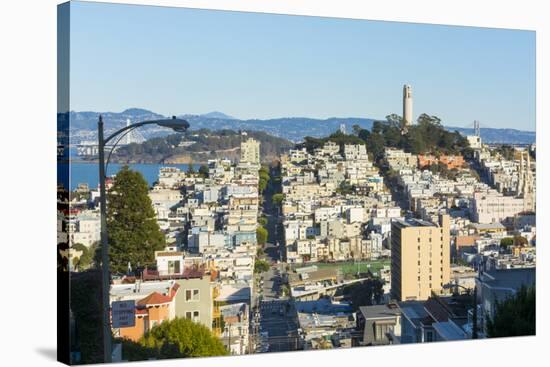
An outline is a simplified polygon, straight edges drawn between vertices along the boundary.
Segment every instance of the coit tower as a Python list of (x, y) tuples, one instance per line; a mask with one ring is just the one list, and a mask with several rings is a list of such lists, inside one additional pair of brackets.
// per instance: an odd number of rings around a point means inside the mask
[(410, 85), (406, 84), (405, 84), (403, 88), (403, 117), (404, 125), (408, 125), (412, 124), (413, 120), (413, 106), (412, 89)]

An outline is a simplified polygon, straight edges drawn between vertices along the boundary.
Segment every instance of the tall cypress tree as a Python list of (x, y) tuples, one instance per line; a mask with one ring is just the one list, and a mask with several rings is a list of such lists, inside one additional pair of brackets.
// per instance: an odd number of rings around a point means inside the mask
[(534, 286), (528, 288), (523, 285), (515, 295), (497, 303), (493, 319), (488, 318), (487, 323), (487, 333), (488, 337), (500, 337), (517, 336), (536, 335), (536, 290)]
[(141, 173), (132, 170), (125, 166), (116, 175), (114, 183), (107, 196), (107, 221), (110, 250), (110, 264), (112, 272), (126, 272), (129, 261), (134, 269), (139, 265), (144, 266), (151, 266), (154, 262), (154, 251), (164, 249), (165, 239), (158, 225), (151, 201), (148, 195), (148, 185)]

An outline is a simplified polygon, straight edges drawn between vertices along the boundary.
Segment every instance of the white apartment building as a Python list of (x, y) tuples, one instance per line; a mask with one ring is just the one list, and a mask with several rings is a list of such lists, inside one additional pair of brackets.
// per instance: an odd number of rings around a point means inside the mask
[(472, 201), (471, 211), (472, 221), (479, 223), (498, 223), (508, 218), (512, 218), (516, 215), (524, 211), (524, 199), (510, 196), (505, 196), (494, 190), (486, 190), (488, 191), (474, 193)]
[(260, 142), (259, 142), (252, 138), (249, 139), (241, 143), (241, 148), (240, 163), (249, 163), (259, 165), (260, 163)]

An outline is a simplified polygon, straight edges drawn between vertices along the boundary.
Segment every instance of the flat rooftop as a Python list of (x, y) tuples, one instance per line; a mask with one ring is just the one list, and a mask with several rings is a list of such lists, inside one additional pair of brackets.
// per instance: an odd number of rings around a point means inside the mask
[(117, 284), (111, 285), (110, 293), (111, 297), (116, 298), (136, 299), (140, 299), (145, 297), (154, 292), (165, 294), (169, 293), (170, 289), (174, 286), (175, 282), (174, 280), (166, 280), (164, 281), (154, 281), (137, 283), (125, 284)]
[(338, 270), (335, 268), (322, 268), (315, 271), (307, 272), (307, 276), (304, 278), (301, 277), (301, 274), (297, 273), (289, 273), (288, 275), (289, 283), (291, 287), (304, 284), (310, 284), (327, 280), (336, 279), (338, 276)]
[(419, 219), (413, 218), (409, 219), (394, 219), (392, 220), (392, 224), (396, 224), (402, 227), (438, 227), (438, 225), (434, 223), (427, 221)]
[(365, 319), (375, 319), (392, 318), (396, 316), (401, 314), (401, 310), (397, 304), (386, 304), (382, 305), (378, 305), (364, 306), (359, 307), (359, 309)]

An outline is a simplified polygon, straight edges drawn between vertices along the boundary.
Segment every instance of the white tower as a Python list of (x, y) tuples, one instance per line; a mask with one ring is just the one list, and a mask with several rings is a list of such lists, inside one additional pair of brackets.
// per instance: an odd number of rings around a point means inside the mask
[(412, 88), (410, 85), (406, 84), (403, 88), (403, 118), (404, 124), (405, 126), (409, 125), (413, 123), (413, 107)]
[(343, 123), (341, 123), (339, 129), (339, 130), (342, 134), (346, 134), (346, 125)]

